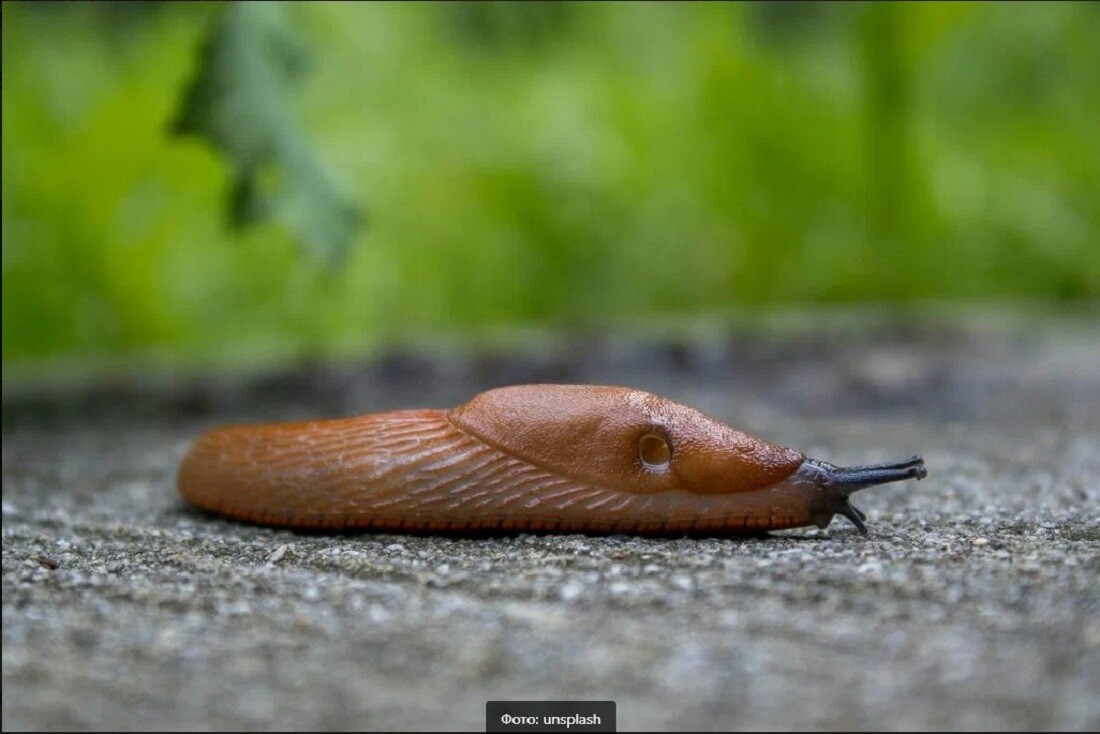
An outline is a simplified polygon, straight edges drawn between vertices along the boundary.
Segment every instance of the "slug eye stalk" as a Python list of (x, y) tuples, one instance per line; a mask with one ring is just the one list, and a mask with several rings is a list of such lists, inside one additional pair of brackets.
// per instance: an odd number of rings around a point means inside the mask
[[(864, 488), (913, 478), (920, 480), (927, 476), (923, 458), (918, 455), (902, 462), (854, 467), (839, 467), (820, 460), (807, 459), (798, 472), (829, 495), (832, 501), (831, 513), (840, 514), (852, 522), (862, 534), (866, 534), (866, 515), (850, 503), (850, 495)], [(819, 521), (818, 525), (825, 528), (828, 524), (827, 518), (823, 526)]]

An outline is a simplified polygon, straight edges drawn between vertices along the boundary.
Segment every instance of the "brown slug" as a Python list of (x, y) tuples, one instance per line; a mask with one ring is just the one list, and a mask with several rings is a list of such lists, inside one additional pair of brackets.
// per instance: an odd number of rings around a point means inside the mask
[(200, 507), (238, 519), (267, 525), (311, 529), (365, 529), (431, 532), (566, 532), (712, 536), (810, 526), (827, 527), (835, 514), (844, 515), (863, 533), (865, 515), (849, 503), (851, 493), (872, 485), (927, 476), (921, 457), (894, 464), (841, 468), (753, 437), (691, 408), (642, 391), (618, 387), (566, 385), (522, 385), (486, 391), (453, 410), (403, 410), (347, 419), (215, 428), (199, 438), (181, 461), (177, 485), (183, 497)]

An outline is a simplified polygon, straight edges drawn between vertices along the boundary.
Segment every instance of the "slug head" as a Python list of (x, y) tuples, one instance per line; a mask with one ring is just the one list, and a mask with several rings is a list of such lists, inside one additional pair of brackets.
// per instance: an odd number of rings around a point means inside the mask
[(753, 491), (779, 482), (790, 476), (804, 461), (802, 453), (753, 438), (694, 409), (642, 391), (615, 387), (563, 385), (524, 385), (486, 391), (447, 415), (457, 427), (517, 458), (578, 481), (634, 493), (652, 493), (679, 490), (700, 494), (720, 494)]
[(814, 516), (814, 522), (823, 529), (828, 527), (834, 514), (839, 514), (847, 518), (861, 533), (866, 534), (866, 515), (850, 503), (851, 494), (868, 487), (910, 479), (924, 479), (928, 474), (921, 456), (914, 456), (904, 461), (892, 463), (853, 467), (840, 467), (815, 459), (807, 459), (792, 477), (789, 483), (793, 485), (802, 484), (811, 486), (817, 489)]

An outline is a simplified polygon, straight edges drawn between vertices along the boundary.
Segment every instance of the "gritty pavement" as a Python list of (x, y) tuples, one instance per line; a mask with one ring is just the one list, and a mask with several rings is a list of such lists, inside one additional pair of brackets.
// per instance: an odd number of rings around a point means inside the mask
[[(943, 325), (814, 333), (691, 335), (672, 345), (580, 344), (527, 356), (396, 356), (354, 367), (313, 366), (283, 375), (192, 381), (183, 387), (134, 384), (56, 395), (5, 393), (3, 444), (3, 729), (248, 729), (483, 730), (487, 699), (615, 700), (620, 730), (841, 729), (1098, 729), (1100, 717), (1100, 331), (1077, 321), (1014, 329)], [(631, 537), (539, 536), (469, 540), (428, 536), (299, 534), (239, 524), (191, 511), (174, 494), (175, 468), (189, 441), (209, 425), (238, 420), (282, 420), (454, 404), (487, 387), (514, 382), (567, 381), (631, 384), (686, 402), (750, 432), (836, 463), (868, 463), (923, 454), (929, 478), (865, 491), (854, 502), (868, 513), (868, 537), (839, 517), (829, 528), (785, 532), (765, 539), (648, 540)]]

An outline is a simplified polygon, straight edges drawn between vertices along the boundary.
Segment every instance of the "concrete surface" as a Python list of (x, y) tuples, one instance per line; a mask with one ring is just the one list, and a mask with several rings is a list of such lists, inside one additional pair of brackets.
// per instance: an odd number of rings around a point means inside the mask
[[(491, 699), (614, 699), (621, 729), (1100, 729), (1100, 333), (1078, 326), (1019, 332), (932, 328), (807, 338), (743, 336), (665, 347), (583, 349), (560, 356), (468, 361), (393, 358), (358, 369), (326, 368), (217, 386), (212, 380), (178, 391), (130, 386), (82, 396), (5, 398), (3, 445), (3, 729), (484, 729), (484, 703)], [(870, 519), (866, 538), (839, 517), (827, 531), (801, 530), (762, 540), (655, 540), (558, 536), (474, 540), (388, 535), (303, 535), (236, 524), (190, 511), (174, 495), (174, 469), (189, 440), (208, 425), (241, 418), (284, 419), (456, 402), (491, 384), (556, 378), (637, 385), (688, 402), (749, 431), (836, 462), (861, 463), (924, 454), (929, 477), (856, 495)]]

